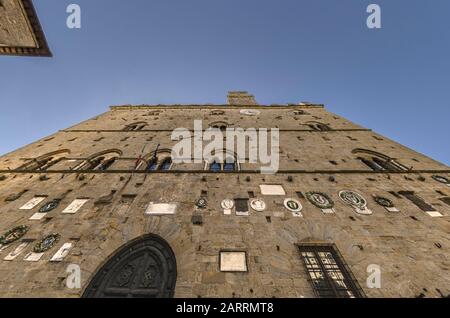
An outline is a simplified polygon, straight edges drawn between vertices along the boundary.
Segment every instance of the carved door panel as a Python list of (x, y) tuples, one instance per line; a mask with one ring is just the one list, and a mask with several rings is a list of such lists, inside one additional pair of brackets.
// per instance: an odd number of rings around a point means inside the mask
[(98, 271), (85, 291), (83, 297), (104, 298), (102, 297), (125, 298), (164, 298), (173, 297), (176, 280), (176, 264), (175, 257), (170, 247), (165, 241), (154, 235), (136, 240), (122, 248), (112, 256), (104, 266)]

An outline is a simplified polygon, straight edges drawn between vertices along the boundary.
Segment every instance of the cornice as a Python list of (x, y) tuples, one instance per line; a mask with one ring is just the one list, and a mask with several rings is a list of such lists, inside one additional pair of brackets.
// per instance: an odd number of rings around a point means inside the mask
[(324, 108), (324, 104), (315, 104), (293, 105), (280, 104), (266, 105), (240, 105), (218, 104), (169, 104), (165, 105), (160, 104), (156, 105), (124, 105), (110, 106), (111, 111), (130, 110), (142, 110), (169, 109), (178, 109), (182, 108), (197, 109), (225, 109), (223, 108), (232, 109), (242, 109), (246, 108), (257, 109), (265, 109), (269, 108), (278, 109), (303, 109), (320, 108)]
[(43, 31), (33, 4), (31, 0), (18, 0), (21, 4), (23, 9), (26, 14), (29, 25), (32, 31), (37, 43), (37, 47), (18, 47), (0, 46), (0, 55), (7, 55), (30, 56), (53, 57), (49, 48)]

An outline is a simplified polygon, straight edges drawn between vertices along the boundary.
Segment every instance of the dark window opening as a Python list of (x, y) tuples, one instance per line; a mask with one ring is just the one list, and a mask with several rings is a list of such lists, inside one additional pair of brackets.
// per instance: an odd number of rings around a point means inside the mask
[(416, 195), (411, 191), (399, 191), (399, 194), (405, 197), (420, 209), (425, 212), (431, 212), (436, 211), (431, 205), (427, 203), (422, 199)]
[(128, 125), (124, 128), (124, 131), (139, 131), (144, 129), (146, 125), (146, 123), (136, 123)]
[(215, 160), (211, 163), (209, 165), (209, 170), (213, 172), (218, 172), (222, 171), (227, 172), (232, 172), (238, 170), (237, 167), (236, 163), (234, 159), (235, 158), (227, 158), (224, 163), (221, 163), (220, 160)]
[(331, 129), (328, 125), (321, 123), (311, 123), (307, 125), (313, 130), (318, 131), (330, 131)]
[(390, 194), (397, 198), (401, 199), (402, 198), (399, 194), (394, 191), (389, 191)]
[(225, 162), (224, 165), (224, 171), (233, 171), (235, 170), (235, 166), (234, 162)]
[(215, 161), (214, 162), (210, 164), (210, 171), (214, 172), (218, 172), (221, 171), (221, 164)]
[(157, 170), (158, 164), (158, 162), (156, 158), (152, 158), (154, 159), (151, 159), (146, 168), (147, 171), (153, 171)]
[(170, 169), (172, 165), (172, 159), (170, 158), (165, 158), (159, 166), (159, 170), (163, 171), (167, 171), (170, 170)]

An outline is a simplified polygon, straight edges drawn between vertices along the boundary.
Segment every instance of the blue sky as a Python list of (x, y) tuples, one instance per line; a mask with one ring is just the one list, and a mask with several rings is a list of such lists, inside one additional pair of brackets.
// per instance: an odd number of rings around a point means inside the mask
[[(263, 104), (308, 101), (326, 104), (328, 109), (446, 164), (450, 164), (450, 149), (448, 145), (450, 110), (450, 0), (421, 1), (415, 0), (308, 0), (128, 0), (34, 0), (35, 4), (54, 58), (0, 57), (0, 155), (105, 111), (109, 105), (157, 103), (224, 103), (228, 90), (247, 90), (256, 95), (258, 101)], [(66, 27), (66, 6), (71, 3), (80, 4), (82, 11), (82, 29), (72, 31)], [(382, 30), (369, 30), (366, 26), (366, 6), (371, 3), (380, 4), (382, 11)]]

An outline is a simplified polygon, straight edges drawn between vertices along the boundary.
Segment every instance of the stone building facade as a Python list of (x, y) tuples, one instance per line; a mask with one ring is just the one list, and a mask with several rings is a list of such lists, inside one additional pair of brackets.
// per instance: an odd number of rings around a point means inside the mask
[(52, 55), (47, 44), (45, 37), (35, 10), (31, 0), (0, 0), (0, 55), (40, 56), (50, 57)]
[[(321, 105), (306, 103), (264, 106), (257, 104), (254, 97), (244, 92), (231, 92), (227, 105), (168, 105), (114, 106), (107, 112), (0, 157), (0, 281), (2, 297), (106, 297), (110, 296), (213, 297), (442, 297), (450, 294), (449, 256), (450, 168), (328, 111)], [(273, 174), (261, 174), (257, 163), (235, 162), (230, 165), (213, 162), (175, 163), (170, 160), (170, 151), (178, 141), (171, 139), (173, 129), (183, 127), (191, 130), (200, 118), (204, 128), (279, 128), (279, 170)]]

